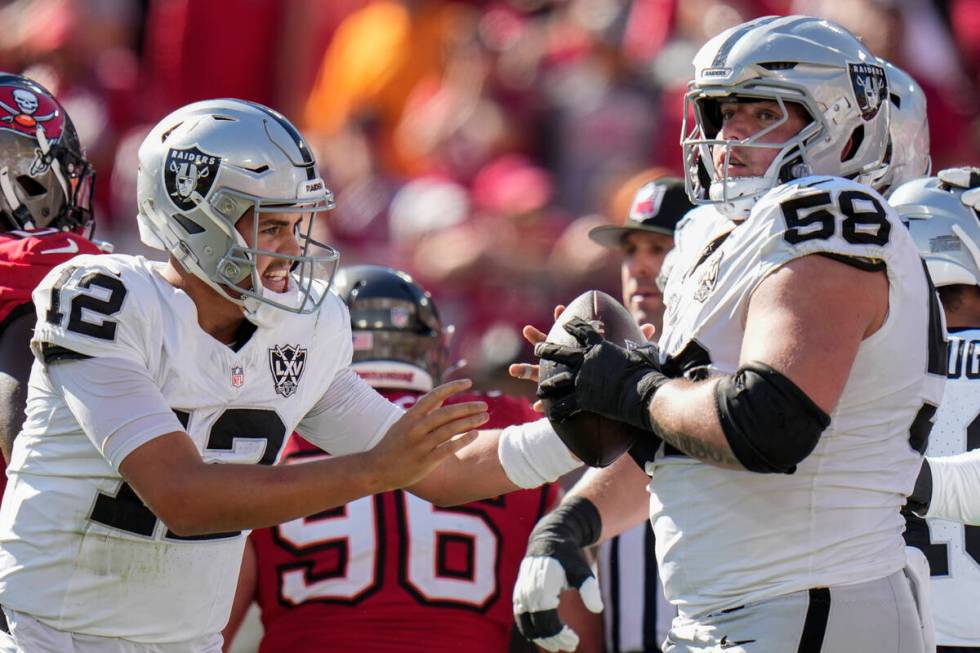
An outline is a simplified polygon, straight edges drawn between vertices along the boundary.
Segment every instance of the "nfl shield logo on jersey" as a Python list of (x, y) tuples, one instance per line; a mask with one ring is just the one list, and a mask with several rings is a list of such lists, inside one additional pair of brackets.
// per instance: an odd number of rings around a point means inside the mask
[(288, 397), (294, 394), (297, 388), (299, 379), (305, 367), (307, 350), (296, 346), (287, 345), (283, 346), (279, 345), (269, 350), (271, 371), (273, 376), (276, 392), (284, 397)]
[(231, 383), (233, 387), (237, 388), (241, 387), (244, 383), (244, 377), (243, 368), (240, 366), (236, 366), (232, 368), (231, 375)]

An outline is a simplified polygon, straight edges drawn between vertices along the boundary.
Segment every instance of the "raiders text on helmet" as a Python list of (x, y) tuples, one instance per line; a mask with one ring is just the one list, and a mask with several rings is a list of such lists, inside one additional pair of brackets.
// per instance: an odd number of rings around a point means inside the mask
[[(805, 16), (767, 17), (754, 20), (724, 31), (704, 45), (695, 58), (695, 77), (686, 96), (682, 141), (687, 188), (692, 201), (720, 204), (718, 208), (734, 219), (743, 219), (757, 200), (771, 188), (796, 178), (814, 174), (848, 177), (875, 187), (887, 170), (886, 150), (888, 146), (890, 105), (885, 71), (873, 56), (852, 34), (832, 22)], [(773, 101), (782, 109), (782, 120), (742, 140), (717, 138), (721, 127), (720, 102), (733, 99)], [(729, 159), (733, 147), (763, 147), (777, 150), (775, 158), (762, 177), (736, 177), (729, 175)], [(764, 136), (789, 118), (786, 103), (794, 103), (803, 108), (812, 121), (784, 143), (763, 143)], [(721, 170), (715, 170), (711, 153), (715, 146), (726, 146), (727, 153)], [(693, 109), (694, 125), (689, 125), (689, 110)]]
[(95, 173), (84, 156), (75, 127), (65, 111), (49, 92), (35, 82), (19, 75), (0, 73), (0, 230), (31, 229), (50, 227), (75, 231), (91, 230), (93, 223), (91, 205)]
[(938, 287), (957, 284), (968, 285), (980, 285), (980, 212), (963, 202), (963, 195), (969, 189), (948, 185), (937, 177), (928, 177), (911, 181), (895, 189), (888, 200), (907, 224), (922, 257), (925, 261), (934, 284)]
[(406, 273), (382, 266), (365, 265), (339, 269), (334, 285), (336, 291), (349, 308), (354, 342), (352, 367), (374, 387), (387, 389), (396, 388), (421, 391), (428, 391), (441, 380), (446, 368), (448, 353), (448, 341), (453, 328), (444, 326), (430, 294), (420, 286)]
[[(259, 104), (235, 99), (217, 99), (190, 104), (174, 112), (159, 122), (145, 139), (139, 151), (138, 198), (140, 235), (146, 244), (169, 252), (180, 264), (254, 317), (263, 304), (298, 313), (313, 313), (323, 301), (340, 256), (335, 249), (312, 239), (317, 216), (334, 207), (333, 196), (318, 175), (316, 163), (305, 140), (283, 115)], [(301, 224), (301, 254), (293, 256), (249, 247), (234, 226), (250, 209), (255, 213), (251, 243), (258, 243), (259, 215), (267, 213), (310, 214)], [(278, 294), (263, 288), (255, 265), (258, 255), (288, 260), (292, 271), (287, 292)], [(243, 289), (240, 284), (250, 278), (251, 286)]]

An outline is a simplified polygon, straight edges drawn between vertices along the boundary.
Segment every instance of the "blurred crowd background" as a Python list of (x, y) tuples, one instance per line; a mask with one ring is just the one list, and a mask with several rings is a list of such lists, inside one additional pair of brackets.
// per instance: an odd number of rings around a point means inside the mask
[(927, 94), (934, 170), (980, 159), (980, 0), (47, 0), (0, 1), (0, 70), (26, 74), (48, 87), (69, 110), (98, 173), (96, 235), (126, 253), (152, 253), (139, 244), (135, 221), (136, 150), (151, 124), (184, 103), (211, 97), (239, 97), (275, 107), (298, 125), (312, 144), (339, 206), (329, 219), (329, 240), (341, 249), (343, 264), (374, 263), (407, 269), (432, 290), (447, 322), (456, 325), (454, 352), (483, 387), (501, 387), (508, 362), (527, 356), (519, 327), (529, 322), (548, 328), (552, 307), (591, 287), (619, 296), (618, 256), (589, 242), (587, 231), (597, 224), (623, 221), (636, 187), (662, 173), (681, 174), (680, 134), (684, 93), (696, 51), (708, 38), (735, 24), (760, 15), (800, 13), (829, 17), (861, 36), (873, 52), (910, 71)]

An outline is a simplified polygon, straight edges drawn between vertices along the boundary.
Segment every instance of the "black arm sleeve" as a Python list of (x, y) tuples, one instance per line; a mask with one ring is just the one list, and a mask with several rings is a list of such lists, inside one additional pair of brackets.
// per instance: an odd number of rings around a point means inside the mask
[(816, 446), (822, 433), (830, 423), (830, 418), (803, 391), (784, 375), (766, 364), (754, 360), (741, 368), (733, 375), (724, 378), (716, 385), (715, 396), (721, 424), (727, 440), (735, 456), (747, 470), (762, 473), (793, 473), (797, 465), (809, 455)]

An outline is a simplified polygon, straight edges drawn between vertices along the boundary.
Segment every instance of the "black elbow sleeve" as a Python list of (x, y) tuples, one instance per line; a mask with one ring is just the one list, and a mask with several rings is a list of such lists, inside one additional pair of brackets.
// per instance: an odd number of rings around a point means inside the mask
[(797, 386), (780, 372), (760, 362), (752, 362), (742, 367), (733, 375), (725, 377), (716, 385), (715, 398), (721, 424), (727, 440), (736, 458), (748, 470), (760, 473), (794, 473), (797, 464), (804, 460), (815, 448), (822, 433), (830, 423), (830, 418)]

